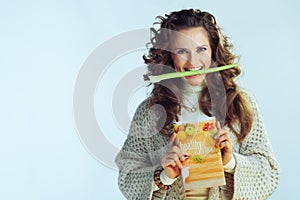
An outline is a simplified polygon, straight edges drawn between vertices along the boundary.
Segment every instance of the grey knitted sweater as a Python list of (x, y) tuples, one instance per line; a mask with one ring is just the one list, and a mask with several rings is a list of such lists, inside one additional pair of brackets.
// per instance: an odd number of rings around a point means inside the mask
[[(156, 128), (156, 123), (159, 114), (149, 107), (149, 99), (145, 99), (138, 107), (131, 123), (129, 134), (121, 150), (116, 158), (116, 163), (119, 169), (119, 187), (123, 194), (128, 199), (139, 199), (143, 200), (150, 199), (156, 199), (179, 200), (184, 199), (184, 190), (181, 176), (173, 183), (169, 190), (165, 191), (164, 190), (152, 191), (153, 178), (155, 169), (159, 166), (163, 156), (167, 150), (169, 137), (161, 135)], [(214, 187), (209, 189), (209, 200), (227, 199), (242, 200), (248, 199), (251, 200), (260, 199), (258, 200), (266, 199), (271, 195), (277, 186), (279, 181), (279, 167), (274, 155), (266, 133), (260, 113), (254, 97), (247, 93), (247, 97), (252, 107), (254, 114), (254, 119), (252, 129), (250, 133), (242, 143), (238, 143), (235, 135), (230, 131), (230, 135), (233, 145), (233, 153), (236, 160), (236, 165), (234, 174), (225, 173), (226, 181), (226, 186)]]

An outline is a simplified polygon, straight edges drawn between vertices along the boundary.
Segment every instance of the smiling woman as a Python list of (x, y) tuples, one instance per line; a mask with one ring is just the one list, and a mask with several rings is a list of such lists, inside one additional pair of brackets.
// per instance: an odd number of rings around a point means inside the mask
[[(186, 71), (205, 69), (209, 68), (211, 64), (211, 48), (209, 42), (208, 34), (206, 30), (202, 27), (197, 27), (193, 28), (184, 29), (177, 32), (174, 36), (173, 42), (171, 44), (172, 59), (173, 59), (175, 70), (179, 72)], [(199, 75), (189, 76), (184, 78), (186, 82), (193, 86), (201, 84), (205, 78), (205, 74)]]
[[(137, 108), (130, 127), (129, 134), (120, 152), (115, 159), (119, 169), (119, 187), (126, 198), (131, 199), (211, 199), (267, 199), (277, 187), (279, 179), (279, 168), (268, 139), (260, 113), (254, 97), (250, 93), (243, 90), (235, 83), (235, 79), (241, 72), (240, 67), (236, 67), (208, 74), (189, 76), (164, 80), (154, 85), (151, 95)], [(150, 40), (152, 46), (149, 50), (149, 55), (143, 57), (148, 67), (148, 75), (158, 75), (170, 72), (181, 72), (212, 68), (220, 66), (233, 64), (236, 57), (231, 52), (232, 46), (221, 32), (214, 17), (211, 13), (190, 9), (173, 12), (165, 17), (159, 16), (160, 29), (151, 28), (154, 37)], [(225, 173), (226, 185), (219, 185), (212, 187), (196, 187), (191, 189), (184, 188), (182, 172), (184, 171), (184, 163), (193, 158), (176, 143), (176, 137), (183, 139), (189, 134), (189, 129), (181, 130), (176, 133), (173, 126), (174, 122), (197, 122), (206, 117), (215, 117), (217, 122), (210, 125), (218, 128), (212, 137), (212, 145), (220, 150), (222, 163), (220, 172)], [(196, 176), (201, 179), (207, 179), (205, 173), (199, 172)], [(214, 167), (206, 167), (204, 171), (213, 171)]]

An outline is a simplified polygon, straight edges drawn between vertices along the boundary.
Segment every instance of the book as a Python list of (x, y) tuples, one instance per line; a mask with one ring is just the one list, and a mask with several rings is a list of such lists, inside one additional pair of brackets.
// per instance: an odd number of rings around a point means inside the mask
[(221, 153), (219, 147), (215, 147), (215, 142), (214, 137), (217, 132), (215, 125), (216, 121), (214, 117), (212, 117), (196, 122), (178, 122), (174, 124), (174, 130), (177, 134), (176, 135), (176, 142), (179, 147), (183, 152), (188, 153), (189, 158), (182, 163), (184, 167), (181, 172), (183, 180), (185, 190), (201, 188), (205, 188), (219, 186), (226, 184), (222, 161)]

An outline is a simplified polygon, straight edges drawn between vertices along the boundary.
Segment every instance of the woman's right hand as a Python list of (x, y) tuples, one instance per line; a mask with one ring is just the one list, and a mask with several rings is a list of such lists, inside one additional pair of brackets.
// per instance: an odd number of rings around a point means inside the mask
[(182, 162), (189, 158), (187, 154), (182, 152), (181, 151), (175, 143), (176, 135), (174, 132), (169, 141), (170, 145), (170, 148), (166, 153), (162, 159), (161, 164), (164, 169), (165, 172), (168, 177), (173, 179), (174, 178), (178, 177), (182, 168), (183, 168)]

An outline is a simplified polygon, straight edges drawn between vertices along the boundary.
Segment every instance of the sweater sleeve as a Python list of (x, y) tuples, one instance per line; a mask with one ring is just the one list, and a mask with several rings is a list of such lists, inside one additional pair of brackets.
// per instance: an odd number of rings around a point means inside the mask
[(140, 199), (144, 200), (152, 198), (153, 189), (153, 183), (154, 171), (158, 166), (158, 162), (153, 162), (153, 154), (152, 150), (151, 145), (153, 145), (153, 139), (152, 135), (156, 133), (154, 129), (155, 125), (150, 123), (153, 121), (150, 116), (148, 106), (145, 100), (137, 109), (131, 123), (129, 133), (120, 152), (118, 154), (115, 160), (117, 165), (119, 169), (119, 173), (118, 182), (119, 188), (123, 194), (127, 199)]
[(251, 132), (249, 134), (242, 143), (240, 149), (238, 153), (234, 153), (234, 157), (236, 158), (236, 164), (234, 176), (234, 188), (233, 199), (266, 199), (273, 193), (277, 186), (279, 182), (279, 166), (276, 160), (264, 126), (263, 121), (256, 102), (255, 98), (250, 94), (246, 94), (254, 113), (254, 119)]

